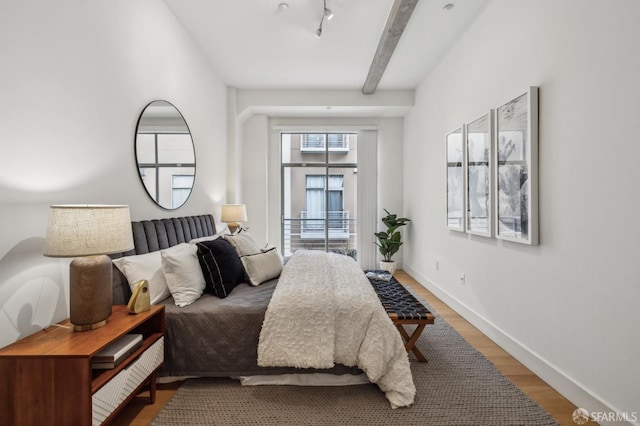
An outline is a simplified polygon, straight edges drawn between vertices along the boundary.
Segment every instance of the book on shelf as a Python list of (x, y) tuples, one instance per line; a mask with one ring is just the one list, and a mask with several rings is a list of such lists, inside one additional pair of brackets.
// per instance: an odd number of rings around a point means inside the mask
[(114, 368), (127, 357), (142, 345), (143, 338), (142, 334), (126, 334), (100, 351), (92, 357), (92, 369), (110, 369)]

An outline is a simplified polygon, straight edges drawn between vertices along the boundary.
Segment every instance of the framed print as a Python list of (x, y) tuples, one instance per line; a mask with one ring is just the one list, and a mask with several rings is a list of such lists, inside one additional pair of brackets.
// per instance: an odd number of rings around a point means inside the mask
[(465, 139), (466, 159), (466, 184), (467, 189), (466, 204), (466, 229), (468, 233), (489, 237), (492, 237), (492, 192), (491, 188), (492, 176), (492, 122), (493, 113), (490, 112), (466, 125)]
[(537, 180), (538, 158), (538, 87), (530, 87), (527, 92), (498, 107), (495, 112), (495, 176), (496, 211), (495, 230), (497, 238), (530, 245), (538, 245), (538, 189)]
[(464, 170), (465, 158), (465, 151), (463, 141), (463, 129), (462, 127), (450, 133), (446, 137), (447, 184), (447, 227), (452, 230), (465, 232), (465, 176)]

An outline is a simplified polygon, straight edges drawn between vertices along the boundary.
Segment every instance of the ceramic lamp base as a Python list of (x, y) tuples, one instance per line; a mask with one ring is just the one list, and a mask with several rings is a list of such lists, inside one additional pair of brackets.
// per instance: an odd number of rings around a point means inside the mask
[(112, 263), (110, 258), (105, 255), (80, 257), (73, 260), (70, 265), (70, 321), (74, 326), (74, 331), (86, 331), (105, 326), (111, 313), (113, 299), (112, 286)]

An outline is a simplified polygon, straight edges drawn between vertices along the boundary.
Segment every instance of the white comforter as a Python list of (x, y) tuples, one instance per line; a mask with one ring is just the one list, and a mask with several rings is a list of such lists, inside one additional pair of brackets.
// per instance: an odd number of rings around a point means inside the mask
[(364, 371), (371, 382), (376, 383), (394, 408), (412, 405), (415, 391), (406, 351), (402, 339), (380, 303), (378, 298), (363, 272), (350, 257), (317, 251), (297, 250), (283, 270), (266, 313), (258, 344), (258, 365), (274, 367), (291, 366), (301, 368), (331, 368), (336, 363), (358, 367)]

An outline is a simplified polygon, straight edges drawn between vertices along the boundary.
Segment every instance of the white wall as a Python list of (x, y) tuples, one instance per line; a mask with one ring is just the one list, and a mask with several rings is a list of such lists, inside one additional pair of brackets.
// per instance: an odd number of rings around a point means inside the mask
[[(400, 216), (405, 215), (403, 204), (405, 195), (403, 190), (404, 168), (404, 119), (379, 119), (378, 148), (378, 231), (387, 230), (379, 219), (386, 215), (384, 209)], [(402, 257), (403, 247), (393, 258), (402, 266)], [(407, 231), (409, 226), (401, 228), (400, 232), (404, 235)], [(375, 236), (372, 236), (372, 242), (376, 241)]]
[[(433, 72), (423, 80), (416, 93), (416, 106), (405, 121), (405, 213), (413, 219), (404, 258), (407, 270), (578, 405), (592, 411), (607, 409), (640, 415), (640, 339), (637, 315), (640, 287), (637, 271), (640, 235), (635, 219), (640, 207), (637, 184), (640, 124), (640, 2), (633, 0), (521, 0), (494, 0)], [(539, 184), (540, 188), (540, 246), (531, 247), (453, 232), (446, 229), (445, 134), (523, 92), (529, 85), (540, 86)], [(466, 273), (466, 286), (458, 283), (458, 273)]]
[(250, 232), (255, 236), (259, 244), (269, 243), (274, 244), (278, 243), (279, 234), (271, 236), (268, 232), (268, 224), (270, 220), (279, 223), (278, 216), (270, 218), (267, 212), (272, 198), (268, 191), (269, 176), (267, 172), (268, 168), (269, 148), (269, 132), (268, 117), (263, 114), (256, 114), (248, 118), (242, 127), (240, 133), (242, 140), (241, 147), (242, 155), (241, 162), (242, 202), (246, 203), (248, 220), (246, 226), (250, 228)]
[[(48, 216), (48, 206), (57, 203), (90, 203), (129, 204), (133, 220), (213, 212), (217, 214), (226, 194), (226, 87), (161, 0), (61, 1), (26, 0), (17, 2), (2, 1), (0, 7), (0, 162), (0, 347), (68, 316), (68, 261), (42, 257)], [(136, 168), (133, 145), (137, 118), (146, 104), (155, 99), (167, 99), (179, 108), (192, 131), (198, 164), (194, 191), (187, 203), (177, 211), (162, 210), (151, 201), (139, 180)]]

